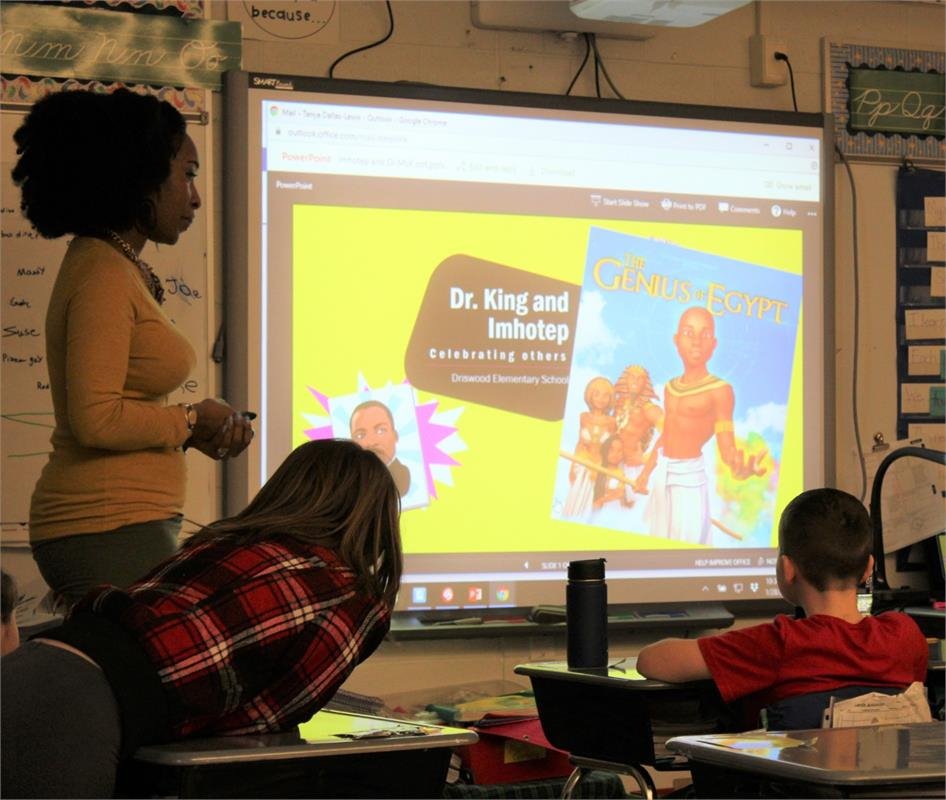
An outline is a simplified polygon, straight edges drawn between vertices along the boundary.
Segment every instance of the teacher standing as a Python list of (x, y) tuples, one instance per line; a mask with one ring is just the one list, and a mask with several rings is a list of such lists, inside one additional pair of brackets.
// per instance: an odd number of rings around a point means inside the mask
[(162, 282), (139, 256), (147, 241), (172, 246), (190, 225), (201, 203), (195, 184), (199, 163), (182, 115), (168, 102), (122, 90), (109, 94), (65, 90), (40, 100), (14, 135), (19, 157), (11, 176), (21, 190), (21, 210), (45, 239), (73, 234), (55, 282), (46, 316), (46, 350), (55, 419), (51, 453), (33, 492), (30, 515), (30, 539), (35, 560), (45, 581), (69, 606), (101, 583), (125, 587), (177, 551), (186, 483), (185, 448), (190, 445), (216, 460), (239, 454), (250, 442), (253, 434), (249, 421), (225, 403), (208, 398), (196, 403), (168, 404), (168, 396), (185, 381), (197, 362), (193, 347), (164, 313)]

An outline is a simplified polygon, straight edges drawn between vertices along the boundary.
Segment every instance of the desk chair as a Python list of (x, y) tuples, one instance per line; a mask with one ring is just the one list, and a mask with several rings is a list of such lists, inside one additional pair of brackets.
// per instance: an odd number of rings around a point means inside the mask
[[(584, 710), (585, 722), (576, 724), (575, 706), (561, 708), (561, 717), (553, 710), (542, 711), (538, 701), (539, 689), (536, 694), (543, 726), (550, 741), (556, 743), (549, 730), (562, 737), (560, 748), (570, 750), (569, 761), (575, 768), (563, 787), (562, 800), (571, 800), (577, 788), (589, 773), (600, 770), (631, 776), (637, 784), (641, 799), (654, 800), (658, 791), (646, 766), (658, 772), (686, 771), (689, 767), (687, 761), (667, 751), (659, 742), (680, 733), (715, 732), (738, 729), (712, 681), (699, 681), (687, 684), (664, 684), (663, 688), (609, 697), (607, 691), (595, 691), (586, 686), (574, 699)], [(561, 726), (568, 726), (570, 716), (571, 731)]]
[(569, 753), (574, 770), (563, 788), (562, 799), (569, 800), (584, 777), (593, 770), (604, 770), (632, 776), (637, 783), (642, 797), (652, 800), (655, 794), (654, 784), (645, 766), (660, 771), (686, 769), (685, 762), (655, 745), (655, 734), (662, 739), (678, 734), (736, 730), (729, 722), (729, 712), (712, 681), (672, 684), (646, 679), (636, 672), (636, 659), (629, 658), (603, 671), (569, 669), (563, 661), (518, 665), (514, 672), (530, 678), (543, 731), (551, 744)]
[(887, 695), (901, 694), (901, 689), (890, 687), (860, 686), (848, 686), (828, 691), (811, 693), (792, 697), (771, 705), (763, 710), (763, 725), (767, 730), (782, 731), (820, 728), (825, 711), (828, 707), (832, 697), (839, 700), (849, 699), (870, 693), (879, 693)]

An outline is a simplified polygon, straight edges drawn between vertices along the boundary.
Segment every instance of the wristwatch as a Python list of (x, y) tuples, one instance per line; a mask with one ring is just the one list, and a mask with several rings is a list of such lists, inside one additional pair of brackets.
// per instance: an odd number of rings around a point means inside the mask
[(183, 403), (187, 428), (190, 433), (194, 432), (197, 422), (198, 416), (197, 411), (193, 404), (189, 403)]

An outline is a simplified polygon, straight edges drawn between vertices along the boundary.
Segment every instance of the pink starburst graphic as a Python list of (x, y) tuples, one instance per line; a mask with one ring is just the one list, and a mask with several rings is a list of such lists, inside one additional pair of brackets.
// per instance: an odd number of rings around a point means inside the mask
[[(305, 435), (309, 440), (314, 440), (331, 438), (333, 436), (331, 423), (323, 426), (314, 427), (304, 430)], [(328, 413), (329, 409), (328, 397), (322, 393), (311, 387), (306, 387), (313, 396), (325, 412)]]
[(456, 427), (436, 423), (433, 419), (439, 404), (436, 400), (416, 406), (421, 441), (425, 472), (429, 493), (432, 498), (437, 498), (432, 468), (438, 465), (450, 468), (460, 463), (446, 452), (440, 449), (439, 444), (447, 439), (457, 431)]
[[(426, 486), (430, 499), (437, 499), (436, 482), (452, 484), (452, 468), (461, 465), (451, 454), (465, 447), (458, 435), (458, 429), (453, 423), (463, 410), (459, 408), (446, 412), (439, 411), (439, 400), (430, 400), (423, 403), (415, 403), (413, 407)], [(332, 438), (343, 424), (337, 413), (333, 414), (332, 401), (326, 394), (308, 385), (308, 390), (318, 404), (321, 413), (307, 413), (302, 416), (312, 425), (302, 431), (309, 440)], [(359, 393), (364, 393), (369, 397), (373, 389), (360, 379)], [(409, 386), (406, 381), (402, 385)]]

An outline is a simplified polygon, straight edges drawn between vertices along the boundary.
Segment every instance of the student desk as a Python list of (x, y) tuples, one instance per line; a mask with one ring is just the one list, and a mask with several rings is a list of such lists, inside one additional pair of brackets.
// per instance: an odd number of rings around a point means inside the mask
[(565, 662), (542, 662), (519, 665), (513, 671), (530, 678), (543, 731), (551, 744), (570, 753), (575, 768), (562, 797), (568, 797), (584, 774), (592, 769), (609, 769), (634, 776), (645, 796), (653, 796), (654, 786), (643, 765), (664, 769), (678, 768), (673, 755), (666, 752), (660, 743), (655, 747), (655, 733), (659, 741), (676, 734), (732, 730), (727, 709), (712, 681), (672, 684), (643, 678), (636, 670), (636, 658), (610, 659), (608, 669), (598, 671), (570, 669)]
[[(946, 777), (943, 722), (744, 734), (687, 735), (669, 739), (666, 747), (689, 758), (697, 797), (766, 796), (755, 793), (760, 785), (770, 787), (778, 797), (943, 797)], [(747, 791), (744, 795), (734, 791), (740, 783)]]
[(453, 747), (477, 742), (477, 734), (464, 729), (425, 725), (364, 715), (322, 710), (292, 732), (278, 734), (231, 736), (189, 740), (140, 748), (120, 772), (116, 796), (207, 797), (441, 797)]

